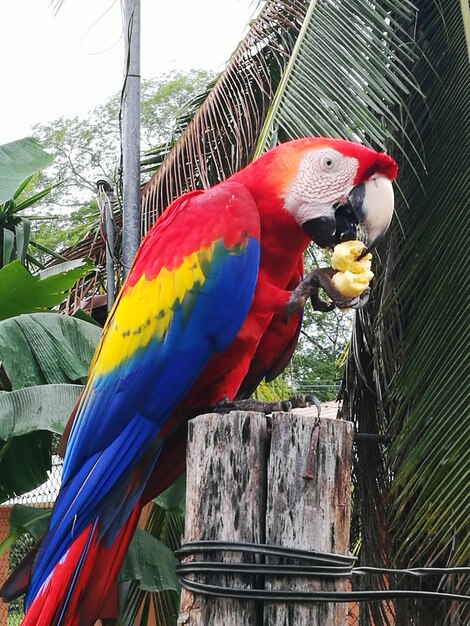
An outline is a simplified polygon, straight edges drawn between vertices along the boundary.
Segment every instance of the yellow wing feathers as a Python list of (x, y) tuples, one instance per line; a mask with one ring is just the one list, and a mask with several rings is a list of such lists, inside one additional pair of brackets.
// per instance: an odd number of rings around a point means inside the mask
[(204, 270), (212, 258), (212, 247), (195, 252), (183, 258), (180, 265), (174, 269), (161, 268), (157, 276), (150, 280), (143, 274), (135, 284), (124, 289), (106, 328), (95, 357), (93, 374), (102, 375), (113, 370), (129, 358), (137, 351), (146, 347), (152, 339), (162, 339), (170, 324), (173, 314), (174, 305), (182, 301), (186, 292), (203, 284), (205, 280)]

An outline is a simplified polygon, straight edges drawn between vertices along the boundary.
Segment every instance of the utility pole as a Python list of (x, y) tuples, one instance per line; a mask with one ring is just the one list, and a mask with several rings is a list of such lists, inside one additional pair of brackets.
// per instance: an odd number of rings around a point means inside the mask
[(140, 63), (140, 0), (125, 0), (123, 13), (125, 52), (125, 60), (124, 83), (122, 105), (122, 170), (123, 219), (122, 234), (122, 262), (124, 278), (128, 274), (140, 242), (141, 223), (140, 208)]

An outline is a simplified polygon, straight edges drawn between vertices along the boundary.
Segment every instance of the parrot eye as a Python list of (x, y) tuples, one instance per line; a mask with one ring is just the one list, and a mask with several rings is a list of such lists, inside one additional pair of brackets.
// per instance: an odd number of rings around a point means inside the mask
[(334, 155), (330, 153), (321, 157), (320, 162), (320, 167), (323, 171), (328, 172), (330, 172), (336, 170), (338, 165), (337, 160)]

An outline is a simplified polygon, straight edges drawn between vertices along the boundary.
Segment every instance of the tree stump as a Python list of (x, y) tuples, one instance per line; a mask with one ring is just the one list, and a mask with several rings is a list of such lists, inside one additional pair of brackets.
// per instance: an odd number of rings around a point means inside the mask
[[(313, 409), (299, 409), (289, 413), (274, 413), (268, 424), (265, 414), (232, 411), (229, 415), (210, 414), (197, 417), (189, 423), (188, 438), (186, 514), (184, 543), (201, 540), (256, 542), (292, 548), (349, 555), (350, 494), (350, 474), (352, 459), (353, 425), (346, 421), (326, 418), (318, 420)], [(192, 626), (347, 626), (347, 603), (298, 603), (262, 602), (210, 597), (183, 590), (178, 625)], [(276, 578), (266, 575), (263, 588), (281, 590), (347, 590), (347, 579)], [(252, 577), (235, 575), (218, 575), (216, 580), (198, 574), (194, 580), (232, 587), (251, 588)], [(222, 553), (213, 551), (196, 559), (254, 562), (255, 557), (231, 552)], [(269, 557), (268, 563), (279, 563), (273, 557)]]

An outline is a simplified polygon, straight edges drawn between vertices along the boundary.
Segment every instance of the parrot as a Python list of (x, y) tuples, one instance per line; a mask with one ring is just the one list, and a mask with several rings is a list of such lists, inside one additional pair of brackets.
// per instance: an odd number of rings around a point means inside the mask
[(143, 506), (184, 472), (186, 420), (222, 402), (248, 397), (263, 378), (273, 379), (288, 363), (298, 338), (304, 307), (309, 297), (315, 298), (320, 285), (335, 303), (346, 305), (327, 274), (317, 271), (303, 278), (303, 253), (311, 242), (325, 249), (355, 238), (358, 226), (365, 235), (365, 255), (384, 237), (393, 215), (393, 185), (398, 167), (391, 155), (339, 138), (306, 137), (281, 143), (223, 181), (205, 190), (189, 191), (173, 201), (143, 239), (132, 266), (105, 325), (101, 339), (92, 361), (85, 388), (69, 422), (60, 490), (52, 512), (49, 528), (35, 555), (26, 596), (23, 626), (92, 626), (119, 571)]

